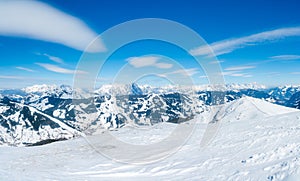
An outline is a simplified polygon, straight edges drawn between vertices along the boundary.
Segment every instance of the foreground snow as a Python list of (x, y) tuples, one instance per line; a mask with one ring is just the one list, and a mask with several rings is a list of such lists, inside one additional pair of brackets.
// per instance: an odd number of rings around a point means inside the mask
[[(85, 138), (76, 139), (35, 147), (0, 147), (0, 178), (4, 180), (112, 180), (116, 179), (131, 180), (139, 180), (143, 179), (150, 180), (242, 180), (295, 180), (300, 178), (300, 112), (295, 110), (281, 107), (251, 98), (244, 98), (220, 107), (215, 107), (213, 111), (198, 116), (195, 130), (187, 143), (183, 145), (179, 151), (162, 160), (152, 163), (135, 165), (116, 162), (103, 156), (95, 149), (104, 143), (99, 143), (99, 137), (109, 133), (101, 133)], [(154, 143), (167, 136), (177, 125), (168, 123), (160, 123), (148, 129), (135, 129), (131, 127), (126, 127), (111, 133), (121, 140), (134, 144), (141, 144)], [(200, 148), (200, 142), (208, 123), (217, 114), (222, 122), (214, 139), (204, 148)], [(105, 149), (117, 149), (117, 144)], [(144, 153), (136, 153), (142, 155)]]

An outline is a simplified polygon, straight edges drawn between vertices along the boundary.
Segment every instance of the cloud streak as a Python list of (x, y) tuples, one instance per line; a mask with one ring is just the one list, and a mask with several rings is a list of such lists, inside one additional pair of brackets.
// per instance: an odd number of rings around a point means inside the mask
[(153, 56), (143, 56), (141, 57), (131, 57), (127, 59), (128, 63), (134, 67), (137, 68), (146, 67), (153, 66), (151, 67), (156, 67), (162, 69), (168, 69), (172, 67), (174, 65), (162, 62), (159, 62), (160, 58), (161, 57)]
[(241, 48), (245, 48), (244, 47), (256, 45), (262, 43), (278, 40), (293, 36), (300, 36), (300, 27), (291, 27), (287, 28), (282, 28), (269, 31), (265, 31), (260, 33), (254, 34), (251, 35), (238, 38), (227, 39), (210, 44), (210, 46), (203, 46), (195, 48), (191, 50), (190, 51), (191, 54), (195, 56), (208, 56), (212, 54), (211, 51), (213, 51), (216, 56), (229, 53)]
[(198, 70), (197, 68), (190, 68), (188, 69), (180, 69), (173, 71), (162, 74), (159, 74), (160, 77), (167, 77), (169, 75), (175, 75), (177, 74), (190, 77), (200, 72)]
[(270, 59), (277, 60), (299, 60), (300, 59), (300, 55), (277, 55), (279, 56), (274, 56), (270, 57)]
[(227, 71), (221, 72), (221, 75), (224, 76), (238, 77), (242, 77), (247, 78), (252, 77), (252, 75), (245, 73), (244, 73), (239, 70), (235, 70), (233, 71)]
[(61, 58), (54, 56), (44, 53), (43, 54), (39, 53), (36, 53), (36, 55), (43, 56), (47, 57), (48, 59), (56, 63), (63, 64), (64, 64), (64, 62)]
[(7, 75), (9, 76), (4, 75), (0, 75), (0, 79), (9, 79), (22, 80), (26, 78), (24, 77), (17, 76), (13, 76)]
[(14, 36), (27, 38), (40, 40), (64, 45), (78, 50), (90, 52), (98, 52), (106, 50), (104, 45), (100, 39), (97, 39), (89, 49), (85, 48), (97, 37), (97, 34), (92, 30), (83, 22), (79, 19), (67, 14), (44, 3), (36, 1), (0, 1), (0, 35), (7, 36)]
[(38, 65), (50, 71), (58, 73), (67, 74), (87, 74), (87, 72), (82, 71), (78, 70), (74, 70), (68, 69), (63, 68), (56, 65), (43, 63), (35, 63)]
[(256, 67), (257, 66), (252, 66), (248, 65), (250, 66), (236, 66), (225, 68), (226, 71), (239, 71), (248, 69), (252, 69)]
[(184, 76), (192, 76), (198, 73), (198, 69), (196, 68), (192, 68), (188, 69), (182, 69), (176, 70), (172, 72), (166, 74), (180, 74)]
[(29, 72), (36, 72), (34, 70), (27, 68), (19, 66), (17, 66), (16, 69), (23, 70)]

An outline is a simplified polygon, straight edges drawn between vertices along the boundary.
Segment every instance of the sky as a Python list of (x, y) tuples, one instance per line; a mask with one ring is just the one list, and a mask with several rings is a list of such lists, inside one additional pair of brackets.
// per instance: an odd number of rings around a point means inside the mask
[[(95, 79), (100, 84), (108, 84), (121, 77), (129, 72), (137, 69), (141, 72), (152, 71), (156, 73), (155, 78), (139, 78), (139, 83), (162, 84), (169, 81), (168, 76), (178, 75), (191, 77), (196, 84), (209, 84), (205, 71), (195, 63), (194, 57), (210, 57), (211, 63), (219, 62), (226, 83), (256, 83), (271, 86), (276, 86), (290, 84), (300, 85), (300, 13), (299, 9), (300, 3), (296, 0), (268, 0), (264, 1), (254, 0), (250, 1), (230, 0), (225, 1), (213, 0), (208, 1), (190, 0), (165, 1), (157, 0), (133, 0), (121, 1), (111, 0), (107, 1), (91, 0), (61, 0), (25, 1), (1, 0), (0, 8), (0, 88), (19, 88), (36, 84), (73, 84), (75, 71), (81, 75), (88, 75), (90, 70), (80, 70), (79, 63), (86, 54), (99, 54), (109, 51), (111, 46), (102, 34), (111, 28), (127, 21), (144, 18), (160, 18), (177, 22), (196, 32), (204, 40), (198, 45), (186, 50), (166, 42), (151, 40), (136, 41), (121, 47), (112, 54), (105, 62)], [(126, 37), (129, 32), (124, 31), (120, 34)], [(184, 35), (178, 37), (184, 41)], [(100, 38), (94, 40), (99, 34)], [(205, 42), (210, 46), (204, 46)], [(127, 72), (122, 70), (128, 68)]]

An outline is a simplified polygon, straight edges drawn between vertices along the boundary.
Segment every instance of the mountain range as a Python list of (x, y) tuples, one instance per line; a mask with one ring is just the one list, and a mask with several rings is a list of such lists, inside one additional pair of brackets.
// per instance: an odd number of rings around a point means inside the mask
[(246, 96), (260, 99), (264, 101), (288, 107), (300, 109), (300, 86), (285, 86), (272, 88), (268, 88), (254, 84), (241, 85), (233, 84), (215, 87), (211, 86), (180, 87), (180, 86), (153, 87), (146, 85), (140, 86), (134, 83), (130, 85), (105, 85), (96, 90), (91, 94), (81, 90), (73, 90), (71, 86), (61, 85), (36, 85), (22, 89), (0, 90), (0, 144), (18, 146), (24, 146), (40, 144), (60, 140), (68, 139), (84, 135), (90, 135), (100, 129), (117, 129), (127, 125), (136, 125), (141, 126), (154, 125), (161, 122), (167, 122), (178, 123), (186, 121), (212, 108), (212, 106), (225, 104), (225, 103), (240, 99)]
[[(195, 127), (188, 140), (175, 153), (171, 152), (168, 157), (156, 161), (151, 159), (161, 156), (157, 152), (169, 146), (167, 144), (159, 145), (154, 144), (169, 136), (178, 125), (167, 122), (161, 122), (151, 125), (149, 129), (136, 129), (129, 124), (125, 124), (122, 128), (115, 131), (107, 131), (97, 134), (86, 135), (82, 137), (40, 146), (15, 148), (10, 146), (1, 146), (0, 160), (6, 164), (0, 164), (0, 178), (7, 180), (62, 180), (112, 180), (116, 179), (131, 180), (150, 179), (165, 180), (266, 180), (270, 181), (281, 180), (298, 180), (300, 175), (300, 145), (299, 140), (300, 122), (300, 111), (296, 109), (274, 104), (261, 99), (245, 96), (221, 105), (210, 106), (203, 112), (195, 116)], [(213, 125), (210, 120), (216, 116), (222, 121), (216, 135), (206, 147), (201, 147), (201, 140), (208, 125)], [(100, 139), (110, 134), (116, 138), (132, 145), (153, 145), (152, 149), (142, 152), (137, 152), (130, 154), (129, 150), (120, 149), (120, 145), (116, 141)], [(122, 155), (126, 158), (140, 158), (146, 161), (139, 164), (128, 164), (117, 161)], [(99, 154), (102, 149), (111, 150), (116, 158)], [(178, 132), (177, 136), (169, 138), (175, 142), (182, 132)], [(182, 126), (190, 124), (190, 122), (184, 122)], [(60, 130), (72, 132), (74, 130)]]

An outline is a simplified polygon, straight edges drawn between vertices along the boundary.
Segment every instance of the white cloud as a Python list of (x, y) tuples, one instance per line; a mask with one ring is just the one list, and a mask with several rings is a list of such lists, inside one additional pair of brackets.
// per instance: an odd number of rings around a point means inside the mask
[(232, 75), (233, 74), (239, 72), (237, 71), (224, 71), (220, 73), (222, 76)]
[(247, 78), (252, 77), (252, 75), (240, 72), (241, 71), (224, 71), (226, 72), (221, 72), (221, 75), (224, 76), (238, 77), (242, 77)]
[(29, 72), (36, 72), (34, 70), (27, 68), (19, 66), (15, 67), (20, 70), (23, 70)]
[(83, 71), (77, 70), (66, 69), (55, 65), (43, 63), (35, 63), (38, 65), (50, 71), (58, 73), (67, 74), (75, 74), (73, 73), (82, 74), (86, 74), (88, 73)]
[(254, 66), (235, 66), (231, 67), (225, 68), (226, 71), (239, 71), (248, 69), (252, 69), (256, 67)]
[(147, 67), (151, 66), (163, 69), (168, 69), (172, 67), (174, 65), (170, 64), (161, 62), (157, 62), (160, 60), (160, 57), (156, 56), (144, 56), (140, 57), (131, 57), (126, 60), (130, 63), (129, 64), (136, 68)]
[(170, 72), (169, 72), (162, 74), (158, 75), (162, 77), (167, 77), (167, 75), (182, 74), (180, 75), (187, 76), (192, 76), (198, 73), (198, 69), (196, 68), (192, 68), (188, 69), (180, 69)]
[[(67, 14), (44, 3), (36, 1), (0, 1), (0, 35), (7, 36), (15, 36), (41, 40), (49, 42), (62, 44), (66, 46), (71, 47), (78, 50), (84, 51), (87, 46), (97, 37), (97, 34), (93, 31), (83, 22), (77, 18)], [(98, 52), (106, 50), (104, 45), (101, 40), (97, 40), (92, 44), (94, 45), (85, 51), (92, 52)]]
[(196, 68), (191, 68), (189, 69), (181, 69), (168, 73), (171, 74), (181, 74), (185, 76), (193, 76), (193, 75), (198, 73), (198, 69)]
[(296, 75), (300, 75), (300, 72), (291, 72), (290, 74)]
[(202, 79), (203, 78), (208, 78), (208, 76), (204, 75), (198, 77)]
[(150, 56), (145, 57), (147, 56), (143, 57), (131, 57), (126, 60), (128, 61), (130, 65), (134, 66), (136, 68), (151, 66), (155, 65), (157, 61), (159, 58), (160, 57)]
[(158, 68), (164, 69), (168, 69), (172, 67), (173, 65), (172, 64), (164, 63), (157, 63), (154, 65)]
[(277, 55), (279, 56), (274, 56), (270, 57), (270, 59), (277, 60), (296, 60), (300, 59), (300, 55)]
[(44, 53), (43, 54), (39, 53), (36, 53), (36, 55), (44, 56), (48, 58), (50, 60), (56, 63), (63, 64), (64, 64), (64, 62), (61, 58), (54, 56)]
[(12, 76), (0, 75), (0, 79), (18, 79), (16, 80), (26, 79), (24, 77), (16, 76)]
[(224, 60), (217, 60), (209, 62), (211, 64), (219, 64), (225, 62)]
[(241, 77), (246, 76), (244, 74), (240, 73), (233, 73), (235, 74), (231, 74), (230, 76), (237, 77)]
[(191, 54), (196, 56), (199, 55), (212, 55), (211, 50), (213, 50), (214, 54), (218, 56), (224, 54), (229, 53), (237, 49), (243, 48), (247, 46), (250, 46), (265, 42), (283, 39), (284, 38), (292, 36), (300, 36), (300, 27), (292, 27), (288, 28), (282, 28), (269, 31), (267, 31), (243, 37), (224, 40), (213, 43), (209, 46), (203, 46), (195, 48), (191, 50), (190, 51)]

